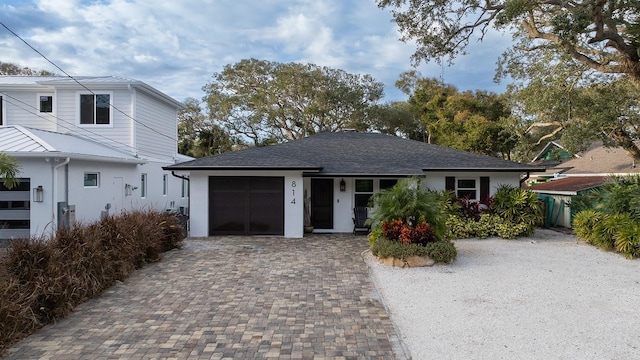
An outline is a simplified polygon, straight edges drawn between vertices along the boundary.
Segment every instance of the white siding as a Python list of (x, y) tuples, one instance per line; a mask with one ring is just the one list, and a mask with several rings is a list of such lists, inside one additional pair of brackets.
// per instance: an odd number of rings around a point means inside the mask
[(135, 91), (135, 113), (137, 122), (135, 128), (136, 145), (140, 154), (145, 157), (160, 159), (168, 161), (172, 161), (177, 152), (177, 110), (173, 107), (158, 101), (154, 98), (141, 91)]
[[(48, 92), (44, 91), (39, 93), (28, 91), (2, 91), (6, 94), (2, 94), (4, 104), (3, 125), (18, 125), (51, 131), (55, 131), (56, 125), (55, 113), (40, 113), (39, 106), (38, 94), (54, 96), (54, 103), (55, 103), (56, 99), (53, 92)], [(54, 105), (54, 112), (56, 109), (55, 104)]]
[(111, 102), (118, 110), (111, 108), (111, 125), (79, 125), (79, 119), (80, 95), (89, 91), (67, 90), (58, 90), (58, 109), (59, 119), (57, 131), (63, 133), (72, 133), (86, 137), (131, 153), (135, 153), (131, 137), (131, 93), (125, 89), (116, 90), (106, 89), (92, 89), (96, 94), (105, 93), (111, 94)]

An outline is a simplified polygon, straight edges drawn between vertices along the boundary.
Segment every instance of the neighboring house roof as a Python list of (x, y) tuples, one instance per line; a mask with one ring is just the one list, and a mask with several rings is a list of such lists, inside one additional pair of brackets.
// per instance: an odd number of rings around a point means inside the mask
[(606, 147), (598, 141), (578, 157), (564, 162), (551, 168), (547, 169), (546, 173), (557, 173), (571, 175), (596, 175), (627, 174), (640, 173), (640, 169), (637, 166), (633, 158), (622, 147)]
[(395, 176), (405, 176), (420, 175), (427, 171), (497, 171), (520, 172), (543, 171), (544, 168), (518, 163), (484, 155), (474, 154), (449, 148), (377, 133), (341, 132), (325, 132), (285, 143), (263, 147), (256, 147), (225, 153), (165, 167), (171, 170), (220, 170), (295, 169), (317, 172), (319, 176), (357, 176), (362, 175)]
[(30, 157), (70, 157), (75, 159), (94, 160), (113, 162), (122, 162), (136, 164), (141, 164), (146, 163), (146, 160), (138, 158), (133, 155), (80, 136), (69, 134), (64, 134), (29, 128), (15, 125), (11, 126), (0, 127), (0, 152), (19, 158)]
[(127, 78), (112, 76), (77, 76), (73, 78), (65, 76), (0, 76), (0, 92), (4, 89), (11, 90), (19, 89), (30, 90), (42, 90), (42, 87), (61, 88), (72, 88), (83, 89), (83, 85), (89, 88), (98, 88), (105, 89), (117, 87), (132, 87), (143, 91), (161, 100), (174, 106), (178, 109), (184, 108), (184, 105), (180, 102), (141, 81)]
[(609, 176), (575, 176), (573, 177), (565, 177), (543, 183), (536, 184), (529, 187), (530, 190), (537, 193), (551, 194), (566, 195), (576, 195), (578, 192), (595, 188), (601, 186), (611, 179)]

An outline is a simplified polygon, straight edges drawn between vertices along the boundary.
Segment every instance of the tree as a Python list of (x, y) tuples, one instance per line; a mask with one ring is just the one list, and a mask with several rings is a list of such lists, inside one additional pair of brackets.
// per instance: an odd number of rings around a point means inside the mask
[(212, 81), (203, 87), (211, 118), (219, 122), (229, 129), (232, 135), (239, 135), (251, 139), (255, 145), (301, 138), (314, 133), (326, 131), (335, 131), (347, 128), (364, 129), (373, 107), (383, 94), (381, 84), (368, 75), (354, 75), (341, 70), (309, 64), (290, 63), (286, 64), (253, 59), (245, 59), (235, 64), (225, 66), (221, 73), (214, 73)]
[(184, 101), (185, 108), (178, 113), (178, 147), (179, 153), (194, 157), (203, 157), (233, 150), (234, 141), (224, 129), (207, 118), (200, 106), (200, 102), (193, 98), (189, 98)]
[[(423, 78), (417, 71), (409, 71), (402, 74), (396, 84), (410, 99), (405, 103), (397, 103), (386, 109), (375, 124), (374, 129), (383, 132), (392, 133), (413, 139), (482, 154), (501, 157), (509, 159), (517, 140), (516, 134), (506, 122), (510, 115), (510, 110), (505, 99), (495, 94), (484, 91), (466, 92), (461, 93), (453, 86), (432, 78)], [(414, 116), (406, 115), (407, 111)]]
[(16, 159), (4, 153), (0, 153), (0, 178), (2, 178), (3, 185), (7, 188), (11, 189), (12, 188), (19, 184), (19, 180), (18, 175), (20, 168), (19, 164)]
[(28, 67), (23, 67), (19, 65), (12, 63), (5, 63), (0, 61), (0, 75), (17, 75), (40, 76), (51, 76), (55, 75), (55, 74), (45, 70), (38, 70), (32, 69)]
[(522, 124), (520, 142), (534, 148), (542, 145), (551, 140), (561, 139), (564, 147), (573, 153), (581, 151), (594, 140), (599, 139), (609, 146), (621, 146), (634, 158), (640, 162), (640, 149), (638, 129), (640, 125), (640, 89), (629, 76), (607, 76), (590, 69), (584, 65), (566, 60), (554, 53), (546, 52), (536, 62), (531, 59), (523, 59), (506, 63), (516, 82), (510, 86), (509, 93)]
[(463, 54), (470, 40), (476, 36), (481, 41), (491, 26), (499, 30), (512, 31), (518, 42), (513, 53), (548, 51), (563, 54), (574, 61), (600, 73), (611, 74), (625, 74), (640, 86), (640, 2), (636, 0), (619, 0), (615, 1), (597, 0), (586, 1), (524, 0), (479, 1), (475, 0), (444, 1), (434, 0), (417, 1), (397, 0), (378, 0), (378, 6), (382, 8), (391, 7), (394, 18), (400, 29), (403, 41), (413, 40), (417, 41), (417, 49), (412, 58), (415, 63), (446, 57), (451, 61), (458, 55)]

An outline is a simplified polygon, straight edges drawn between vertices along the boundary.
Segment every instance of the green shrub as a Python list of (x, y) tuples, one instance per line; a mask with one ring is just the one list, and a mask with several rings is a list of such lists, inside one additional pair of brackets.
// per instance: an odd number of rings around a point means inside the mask
[(463, 239), (466, 238), (476, 238), (481, 239), (496, 236), (506, 239), (511, 239), (523, 236), (528, 236), (532, 234), (535, 229), (532, 225), (525, 223), (512, 223), (496, 215), (485, 214), (481, 214), (478, 221), (474, 221), (463, 217), (453, 215), (448, 217), (447, 225), (449, 229), (449, 238)]
[(614, 247), (616, 251), (622, 253), (628, 258), (635, 258), (640, 257), (640, 221), (629, 221), (620, 224), (615, 235)]
[(449, 263), (453, 261), (457, 256), (457, 250), (453, 243), (449, 241), (437, 241), (439, 242), (430, 243), (425, 246), (428, 256), (435, 261), (441, 263)]
[(457, 251), (453, 243), (446, 241), (439, 241), (430, 243), (425, 246), (417, 244), (404, 244), (381, 237), (377, 239), (371, 248), (372, 254), (380, 258), (384, 258), (391, 257), (405, 260), (409, 257), (414, 256), (427, 256), (437, 262), (445, 263), (449, 263), (455, 259), (457, 255)]
[(524, 223), (532, 227), (540, 224), (542, 220), (542, 207), (538, 199), (537, 195), (528, 189), (519, 188), (507, 185), (501, 185), (492, 198), (491, 203), (491, 213), (497, 215), (509, 223), (516, 224)]
[(578, 213), (574, 216), (573, 223), (574, 232), (578, 238), (588, 243), (593, 243), (597, 236), (595, 231), (596, 225), (602, 222), (604, 216), (605, 215), (601, 213), (594, 210), (586, 210)]

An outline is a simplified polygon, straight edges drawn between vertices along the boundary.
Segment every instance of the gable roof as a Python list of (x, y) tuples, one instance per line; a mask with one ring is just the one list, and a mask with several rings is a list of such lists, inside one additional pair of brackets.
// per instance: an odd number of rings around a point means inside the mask
[(499, 171), (518, 172), (543, 171), (544, 168), (518, 163), (484, 155), (474, 154), (449, 148), (377, 133), (341, 132), (325, 132), (285, 143), (263, 147), (256, 147), (215, 155), (165, 167), (169, 170), (300, 170), (317, 173), (322, 176), (359, 176), (366, 175), (389, 176), (405, 176), (420, 175), (427, 171)]
[(17, 158), (32, 157), (70, 157), (75, 159), (94, 160), (113, 162), (120, 162), (136, 164), (143, 164), (148, 161), (139, 158), (131, 154), (112, 147), (101, 144), (92, 140), (71, 134), (64, 134), (13, 125), (11, 126), (0, 127), (0, 152), (6, 153)]

